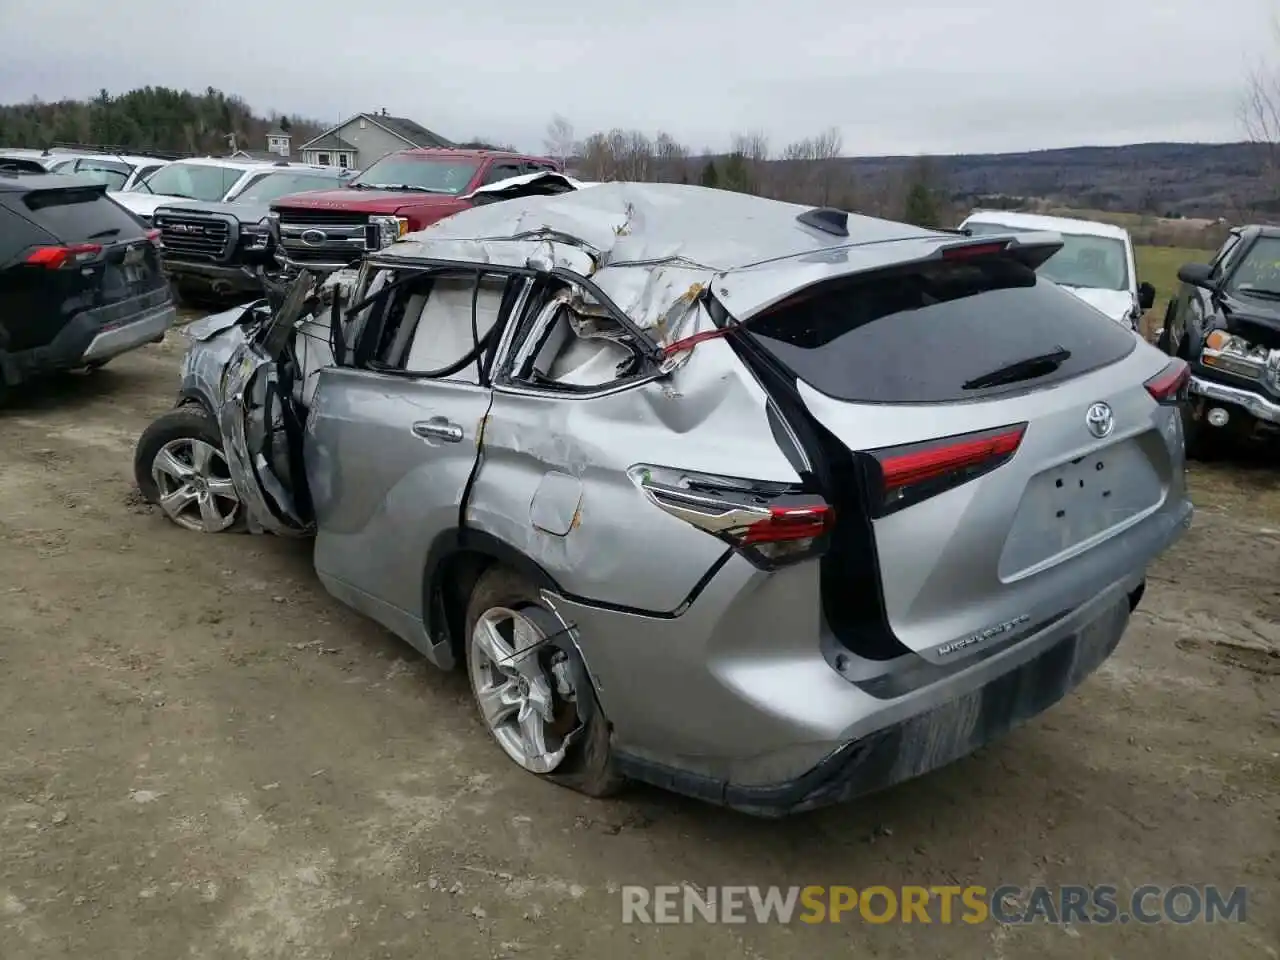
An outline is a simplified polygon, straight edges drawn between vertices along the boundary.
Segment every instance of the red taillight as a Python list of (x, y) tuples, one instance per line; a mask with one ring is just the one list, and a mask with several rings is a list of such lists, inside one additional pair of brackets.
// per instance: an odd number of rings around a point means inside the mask
[(835, 523), (835, 510), (820, 497), (801, 493), (788, 485), (728, 479), (659, 467), (637, 466), (629, 473), (648, 500), (666, 513), (734, 546), (757, 567), (769, 569), (819, 555), (825, 550)]
[(972, 480), (1007, 462), (1017, 450), (1025, 433), (1026, 423), (1020, 423), (995, 430), (952, 437), (903, 447), (871, 451), (879, 466), (880, 484), (879, 516), (891, 513)]
[(801, 507), (770, 507), (768, 516), (755, 521), (745, 528), (738, 538), (743, 545), (773, 544), (809, 540), (820, 537), (834, 526), (834, 508), (824, 503)]
[(1181, 399), (1190, 380), (1191, 375), (1189, 366), (1181, 358), (1174, 358), (1159, 374), (1145, 382), (1144, 386), (1153, 399), (1162, 404), (1175, 404)]
[(50, 269), (58, 269), (69, 264), (73, 265), (93, 259), (101, 253), (102, 249), (101, 245), (88, 243), (64, 246), (47, 246), (38, 248), (28, 255), (25, 261), (28, 265), (38, 266)]
[(954, 245), (942, 249), (942, 258), (948, 260), (961, 259), (996, 254), (1005, 250), (1008, 246), (1008, 241), (990, 242)]

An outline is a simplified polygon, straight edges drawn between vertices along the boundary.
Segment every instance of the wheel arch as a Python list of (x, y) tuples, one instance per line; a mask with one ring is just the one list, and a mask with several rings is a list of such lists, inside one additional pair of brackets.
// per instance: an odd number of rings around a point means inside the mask
[(454, 528), (438, 534), (429, 549), (424, 567), (422, 608), (426, 634), (452, 654), (454, 664), (464, 662), (465, 617), (468, 600), (477, 581), (487, 570), (499, 565), (514, 571), (536, 588), (561, 593), (558, 583), (544, 568), (516, 547), (490, 533), (468, 528)]

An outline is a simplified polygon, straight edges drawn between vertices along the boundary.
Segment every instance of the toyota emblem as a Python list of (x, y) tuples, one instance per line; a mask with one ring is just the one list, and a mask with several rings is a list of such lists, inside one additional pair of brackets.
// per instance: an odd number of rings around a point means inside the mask
[(1086, 426), (1094, 437), (1101, 439), (1107, 437), (1112, 431), (1114, 427), (1114, 414), (1109, 405), (1103, 402), (1097, 402), (1090, 406), (1086, 414)]
[(327, 235), (324, 231), (316, 229), (309, 229), (302, 233), (300, 239), (305, 245), (312, 246), (318, 246), (324, 244), (328, 239)]

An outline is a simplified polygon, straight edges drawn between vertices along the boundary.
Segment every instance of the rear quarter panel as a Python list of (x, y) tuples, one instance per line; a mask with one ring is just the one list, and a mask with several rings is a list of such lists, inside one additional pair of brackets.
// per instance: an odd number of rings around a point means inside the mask
[(495, 389), (492, 410), (485, 427), (482, 462), (467, 510), (466, 525), (495, 536), (539, 564), (567, 593), (633, 609), (664, 613), (675, 612), (729, 547), (722, 541), (660, 510), (648, 501), (626, 473), (635, 464), (650, 464), (728, 476), (796, 483), (799, 477), (773, 440), (767, 418), (764, 393), (724, 341), (710, 341), (698, 346), (687, 363), (668, 377), (591, 397), (573, 397), (549, 392), (530, 395)]

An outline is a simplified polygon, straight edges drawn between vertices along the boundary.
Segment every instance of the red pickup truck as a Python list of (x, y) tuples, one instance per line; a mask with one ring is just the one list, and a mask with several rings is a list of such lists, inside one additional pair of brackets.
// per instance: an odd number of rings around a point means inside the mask
[(464, 197), (483, 186), (522, 175), (561, 169), (553, 159), (497, 151), (438, 148), (421, 148), (389, 153), (338, 189), (284, 196), (271, 204), (271, 232), (275, 235), (277, 259), (287, 267), (303, 267), (314, 272), (328, 272), (347, 266), (371, 249), (376, 249), (409, 232), (418, 230), (473, 205)]

